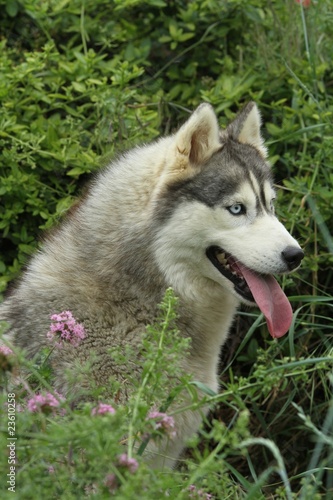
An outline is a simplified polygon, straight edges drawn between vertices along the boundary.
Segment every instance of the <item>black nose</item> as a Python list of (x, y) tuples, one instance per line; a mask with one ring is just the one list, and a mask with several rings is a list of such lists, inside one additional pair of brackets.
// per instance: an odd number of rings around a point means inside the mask
[(282, 256), (286, 263), (287, 263), (288, 267), (289, 270), (293, 270), (299, 266), (304, 256), (304, 253), (300, 248), (292, 246), (287, 246), (283, 252), (282, 250)]

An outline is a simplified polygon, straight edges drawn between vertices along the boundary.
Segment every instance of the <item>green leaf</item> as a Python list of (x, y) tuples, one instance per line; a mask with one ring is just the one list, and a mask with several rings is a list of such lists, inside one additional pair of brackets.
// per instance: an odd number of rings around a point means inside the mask
[(283, 134), (283, 130), (276, 125), (268, 122), (265, 125), (270, 135), (275, 136), (280, 136)]
[(15, 17), (17, 15), (19, 8), (19, 3), (15, 0), (6, 0), (6, 10), (7, 14), (11, 17)]
[(201, 391), (209, 396), (215, 396), (218, 394), (204, 384), (198, 381), (191, 381), (190, 384), (196, 386)]

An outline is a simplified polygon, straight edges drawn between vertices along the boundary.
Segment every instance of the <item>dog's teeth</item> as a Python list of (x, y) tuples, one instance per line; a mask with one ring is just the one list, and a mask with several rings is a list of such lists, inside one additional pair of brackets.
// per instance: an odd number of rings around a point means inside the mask
[(227, 259), (226, 258), (225, 253), (219, 253), (221, 254), (217, 254), (217, 258), (220, 263), (224, 265), (227, 263)]

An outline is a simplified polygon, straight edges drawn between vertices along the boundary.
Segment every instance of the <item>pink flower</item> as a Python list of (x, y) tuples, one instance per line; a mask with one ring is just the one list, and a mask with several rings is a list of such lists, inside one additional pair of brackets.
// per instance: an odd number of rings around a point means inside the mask
[(13, 354), (13, 352), (9, 347), (5, 346), (0, 346), (0, 353), (6, 356), (11, 355), (9, 354)]
[(154, 429), (166, 434), (169, 438), (174, 439), (176, 436), (175, 422), (173, 417), (169, 416), (165, 413), (163, 413), (156, 411), (151, 411), (148, 415), (147, 420), (151, 420), (155, 421)]
[(104, 482), (105, 486), (108, 488), (110, 493), (112, 493), (117, 489), (119, 485), (118, 480), (115, 474), (113, 473), (111, 474), (109, 474), (105, 477)]
[(28, 411), (35, 413), (36, 412), (41, 412), (45, 414), (49, 414), (54, 412), (60, 405), (62, 400), (64, 399), (62, 396), (58, 395), (58, 399), (50, 393), (46, 393), (45, 395), (40, 394), (36, 394), (36, 395), (29, 399), (27, 405)]
[(301, 5), (303, 5), (303, 7), (308, 8), (311, 4), (311, 0), (295, 0), (295, 2)]
[(114, 414), (115, 413), (115, 409), (110, 405), (102, 403), (99, 403), (97, 407), (92, 409), (91, 415), (102, 415), (108, 413)]
[(60, 348), (64, 346), (65, 343), (69, 343), (75, 347), (86, 337), (83, 325), (77, 322), (70, 311), (64, 311), (59, 314), (54, 314), (50, 317), (53, 322), (50, 326), (50, 330), (47, 334), (47, 338), (51, 341), (58, 340), (55, 342), (55, 346)]
[(189, 498), (194, 499), (198, 499), (213, 500), (213, 496), (211, 494), (207, 493), (200, 489), (198, 490), (196, 486), (194, 485), (190, 485), (188, 488), (189, 494)]
[(8, 347), (3, 345), (4, 346), (0, 346), (0, 370), (4, 372), (11, 372), (14, 366), (13, 357), (14, 354), (12, 350)]
[(119, 455), (117, 462), (119, 466), (127, 468), (131, 474), (134, 474), (137, 470), (139, 465), (137, 461), (133, 458), (129, 458), (126, 453)]
[[(116, 463), (117, 467), (121, 469), (121, 472), (125, 472), (126, 470), (133, 475), (137, 470), (139, 466), (138, 461), (133, 458), (129, 458), (126, 453), (125, 453), (118, 456)], [(117, 477), (114, 473), (111, 473), (106, 476), (104, 480), (104, 485), (108, 488), (110, 493), (114, 493), (115, 491), (120, 485), (119, 481)]]

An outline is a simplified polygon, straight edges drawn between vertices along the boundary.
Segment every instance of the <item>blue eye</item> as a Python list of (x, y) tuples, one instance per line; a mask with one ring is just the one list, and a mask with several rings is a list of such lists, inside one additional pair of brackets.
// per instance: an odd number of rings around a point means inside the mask
[(243, 204), (239, 203), (235, 203), (229, 207), (227, 207), (227, 209), (231, 214), (236, 216), (245, 214), (246, 212), (246, 208)]

